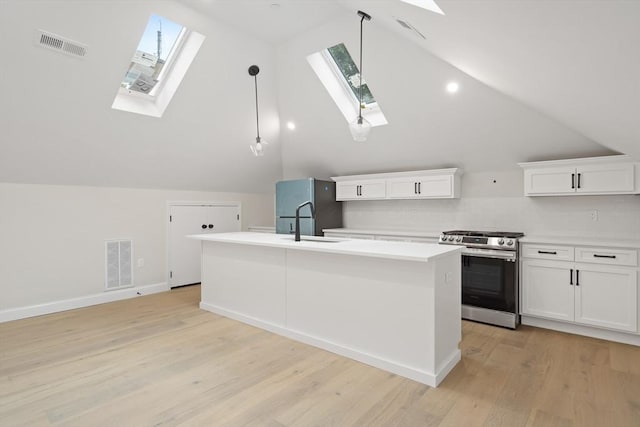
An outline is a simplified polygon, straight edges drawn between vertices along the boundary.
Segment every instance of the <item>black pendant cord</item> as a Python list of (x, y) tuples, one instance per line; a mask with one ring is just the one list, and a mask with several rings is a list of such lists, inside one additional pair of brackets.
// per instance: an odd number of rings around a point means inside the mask
[(366, 15), (363, 14), (361, 18), (360, 29), (360, 42), (359, 75), (359, 114), (358, 118), (359, 118), (358, 122), (361, 123), (362, 121), (362, 71), (363, 73), (362, 66), (362, 59), (363, 37), (363, 22)]
[(362, 125), (362, 95), (363, 91), (362, 86), (363, 86), (362, 81), (362, 62), (363, 40), (363, 22), (366, 18), (366, 20), (371, 20), (371, 16), (366, 13), (362, 11), (358, 10), (358, 15), (361, 16), (360, 29), (360, 50), (359, 63), (360, 61), (359, 68), (359, 106), (358, 123)]
[(260, 141), (259, 128), (259, 119), (258, 100), (258, 96), (257, 79), (257, 75), (254, 75), (255, 91), (256, 112), (256, 119), (257, 137), (257, 141)]

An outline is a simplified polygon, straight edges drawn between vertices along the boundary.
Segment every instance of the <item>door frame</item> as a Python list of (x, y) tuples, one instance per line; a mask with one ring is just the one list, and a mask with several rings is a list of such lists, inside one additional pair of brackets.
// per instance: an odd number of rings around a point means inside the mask
[(166, 201), (165, 214), (166, 226), (165, 235), (166, 243), (165, 278), (168, 289), (171, 289), (171, 276), (170, 278), (171, 267), (170, 263), (171, 257), (171, 223), (170, 218), (172, 205), (173, 206), (233, 206), (237, 207), (240, 217), (240, 231), (243, 231), (242, 220), (243, 222), (242, 205), (241, 201), (223, 201), (219, 200), (215, 201), (174, 201)]

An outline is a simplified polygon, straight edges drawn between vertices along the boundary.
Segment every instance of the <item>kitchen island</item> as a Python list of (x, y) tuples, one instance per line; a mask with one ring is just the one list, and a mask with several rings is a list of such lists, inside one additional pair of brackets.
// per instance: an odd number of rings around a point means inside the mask
[(460, 248), (420, 243), (315, 238), (306, 236), (298, 243), (289, 235), (256, 233), (222, 233), (190, 236), (202, 241), (202, 269), (201, 308), (292, 338), (432, 386), (437, 386), (460, 359), (461, 321)]

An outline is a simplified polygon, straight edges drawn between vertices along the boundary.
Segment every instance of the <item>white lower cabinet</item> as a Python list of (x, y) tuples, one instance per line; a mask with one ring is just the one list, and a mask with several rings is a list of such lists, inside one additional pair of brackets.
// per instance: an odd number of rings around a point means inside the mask
[[(534, 258), (523, 258), (521, 266), (522, 314), (543, 318), (557, 320), (627, 332), (638, 332), (638, 322), (637, 268), (601, 264), (602, 259), (598, 259), (598, 263), (587, 263), (550, 260), (542, 257), (550, 253), (557, 252), (559, 256), (566, 252), (558, 252), (557, 246), (541, 251), (540, 260), (535, 257), (540, 246), (536, 244), (536, 252), (523, 247), (523, 254), (528, 254)], [(569, 252), (581, 253), (582, 248), (569, 247)], [(599, 251), (606, 252), (607, 248)]]
[(575, 319), (576, 323), (632, 332), (637, 332), (637, 273), (634, 269), (584, 264), (575, 264), (578, 280), (575, 287)]
[(541, 260), (523, 260), (522, 265), (522, 313), (558, 320), (574, 321), (574, 286), (570, 284), (571, 263)]

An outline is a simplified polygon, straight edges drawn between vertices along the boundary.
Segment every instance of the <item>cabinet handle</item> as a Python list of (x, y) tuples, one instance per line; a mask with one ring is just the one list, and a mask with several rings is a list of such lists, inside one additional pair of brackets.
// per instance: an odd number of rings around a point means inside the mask
[(207, 227), (207, 225), (206, 224), (202, 224), (201, 228), (204, 229), (208, 228)]
[(575, 189), (575, 173), (572, 173), (571, 178), (572, 181), (571, 186), (572, 189)]
[(414, 182), (414, 194), (418, 194), (418, 184)]
[(578, 173), (577, 176), (577, 188), (580, 189), (581, 187), (581, 173)]
[(357, 195), (360, 196), (362, 195), (362, 187), (363, 186), (359, 185), (357, 187)]
[(211, 229), (215, 226), (213, 224), (209, 224), (208, 227), (210, 229)]
[(544, 251), (538, 250), (538, 253), (541, 254), (557, 255), (557, 252), (555, 251)]
[(416, 184), (418, 184), (418, 194), (421, 194), (421, 184), (420, 182)]
[(576, 286), (580, 286), (579, 281), (579, 270), (576, 270)]
[(570, 285), (573, 285), (573, 269), (570, 269)]
[(616, 255), (606, 255), (594, 254), (593, 257), (597, 258), (601, 258), (616, 259)]

